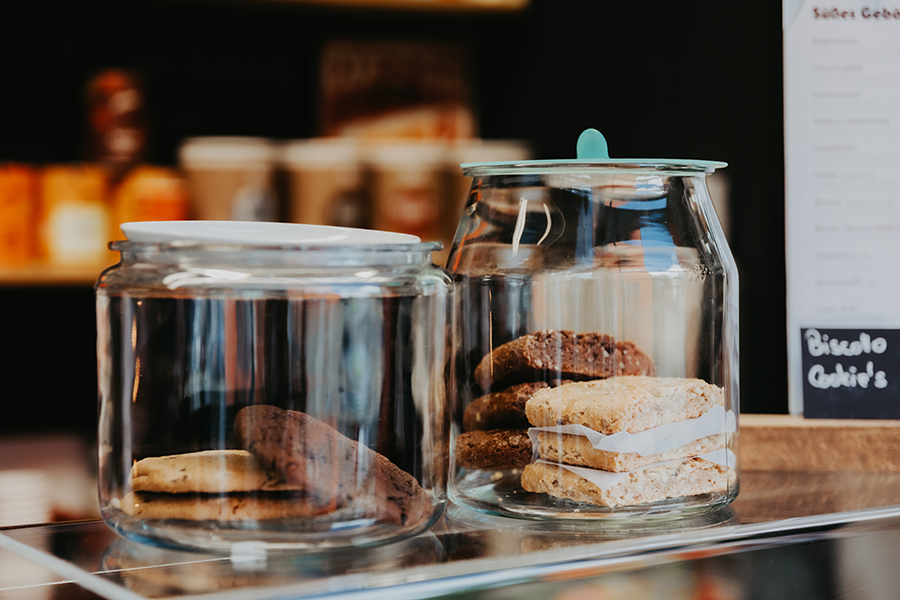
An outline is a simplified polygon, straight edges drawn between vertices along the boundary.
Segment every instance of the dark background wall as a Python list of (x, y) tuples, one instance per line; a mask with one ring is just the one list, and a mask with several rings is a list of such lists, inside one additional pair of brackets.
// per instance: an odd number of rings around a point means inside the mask
[[(322, 43), (336, 37), (435, 39), (462, 42), (470, 56), (482, 137), (527, 139), (541, 158), (573, 157), (575, 140), (584, 127), (597, 127), (608, 137), (612, 156), (715, 159), (727, 161), (731, 187), (731, 242), (741, 275), (741, 404), (746, 412), (787, 412), (786, 393), (781, 3), (677, 2), (603, 2), (595, 0), (534, 0), (526, 11), (508, 14), (443, 13), (327, 8), (286, 1), (244, 0), (31, 0), (18, 2), (0, 11), (0, 159), (38, 163), (76, 161), (84, 155), (84, 82), (100, 68), (121, 67), (138, 70), (146, 81), (151, 129), (150, 162), (173, 165), (179, 140), (191, 135), (255, 135), (286, 139), (316, 134), (317, 60)], [(86, 286), (0, 289), (0, 326), (6, 357), (2, 367), (4, 419), (0, 419), (0, 432), (69, 429), (94, 434), (96, 395), (93, 292)]]

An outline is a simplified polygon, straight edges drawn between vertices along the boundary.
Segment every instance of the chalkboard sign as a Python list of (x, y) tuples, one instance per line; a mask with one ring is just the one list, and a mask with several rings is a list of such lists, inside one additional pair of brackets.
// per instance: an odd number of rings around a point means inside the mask
[(888, 329), (831, 329), (801, 328), (802, 350), (804, 416), (810, 418), (900, 419), (900, 330)]

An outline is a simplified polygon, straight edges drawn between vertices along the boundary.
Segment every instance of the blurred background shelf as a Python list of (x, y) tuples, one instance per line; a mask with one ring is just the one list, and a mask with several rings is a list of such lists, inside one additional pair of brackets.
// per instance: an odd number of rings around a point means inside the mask
[(37, 262), (16, 266), (0, 266), (0, 287), (30, 287), (81, 286), (92, 287), (104, 269), (115, 263), (114, 259), (104, 263), (99, 263), (91, 265), (59, 265)]

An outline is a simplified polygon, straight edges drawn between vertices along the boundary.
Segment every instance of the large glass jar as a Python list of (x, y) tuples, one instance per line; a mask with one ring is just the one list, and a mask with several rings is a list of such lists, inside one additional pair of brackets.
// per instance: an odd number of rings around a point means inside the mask
[[(589, 129), (579, 141), (579, 160), (462, 165), (474, 181), (446, 264), (455, 281), (459, 306), (455, 386), (452, 403), (450, 500), (494, 514), (531, 518), (679, 517), (706, 512), (729, 503), (738, 494), (738, 280), (736, 267), (710, 199), (705, 177), (724, 163), (687, 160), (608, 159), (602, 135)], [(593, 156), (592, 143), (602, 148)]]
[(130, 240), (110, 244), (121, 253), (121, 262), (103, 273), (96, 286), (99, 372), (99, 488), (101, 513), (108, 524), (130, 538), (162, 544), (227, 551), (242, 541), (270, 548), (320, 548), (373, 544), (412, 535), (429, 527), (439, 516), (446, 499), (448, 443), (447, 378), (448, 330), (453, 308), (450, 278), (429, 259), (440, 245), (397, 234), (283, 224), (246, 224), (252, 235), (241, 237), (241, 224), (226, 224), (223, 240), (207, 236), (215, 223), (183, 222), (151, 227), (135, 224)]

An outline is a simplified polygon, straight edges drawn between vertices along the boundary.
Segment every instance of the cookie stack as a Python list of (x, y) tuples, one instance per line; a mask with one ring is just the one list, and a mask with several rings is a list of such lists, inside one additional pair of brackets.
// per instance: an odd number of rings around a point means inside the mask
[(600, 333), (578, 333), (562, 330), (544, 330), (522, 336), (498, 347), (484, 357), (474, 371), (475, 380), (481, 389), (490, 392), (467, 405), (463, 418), (463, 432), (456, 438), (455, 453), (457, 465), (467, 469), (499, 469), (524, 466), (532, 461), (533, 449), (527, 431), (530, 425), (525, 409), (526, 404), (537, 392), (576, 381), (601, 379), (622, 375), (654, 375), (655, 367), (651, 358), (633, 342), (616, 340), (611, 336)]
[(560, 498), (609, 507), (631, 506), (668, 499), (725, 491), (735, 476), (735, 459), (726, 448), (726, 432), (734, 428), (727, 415), (723, 389), (698, 379), (632, 376), (567, 384), (535, 393), (526, 405), (526, 414), (533, 427), (530, 431), (539, 459), (525, 467), (520, 484), (527, 491), (543, 493)]
[(433, 501), (412, 475), (400, 469), (384, 456), (344, 436), (327, 424), (307, 414), (266, 405), (256, 405), (242, 408), (235, 417), (235, 435), (242, 448), (207, 451), (142, 459), (133, 465), (128, 483), (131, 489), (120, 501), (120, 510), (137, 518), (229, 521), (286, 519), (335, 515), (341, 510), (347, 519), (373, 519), (381, 523), (405, 526), (425, 522), (433, 513)]

